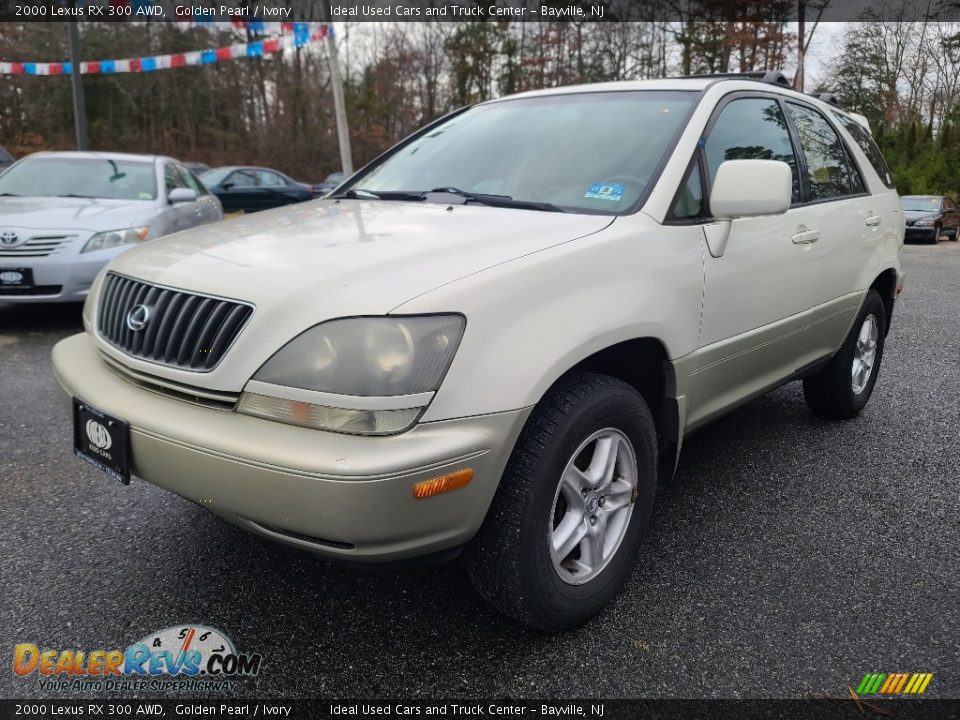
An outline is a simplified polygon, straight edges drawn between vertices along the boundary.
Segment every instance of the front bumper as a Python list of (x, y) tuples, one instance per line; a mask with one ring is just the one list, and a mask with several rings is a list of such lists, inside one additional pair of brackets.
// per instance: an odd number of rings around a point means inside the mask
[(905, 241), (912, 241), (932, 242), (938, 239), (937, 232), (937, 228), (930, 226), (905, 226)]
[[(357, 561), (393, 561), (441, 551), (469, 541), (481, 525), (515, 441), (530, 409), (422, 424), (405, 433), (386, 437), (349, 436), (292, 426), (166, 397), (133, 384), (105, 366), (86, 333), (62, 340), (53, 350), (54, 372), (68, 399), (73, 396), (129, 423), (133, 474), (197, 503), (250, 531), (331, 557)], [(467, 467), (474, 469), (473, 481), (462, 488), (425, 499), (414, 499), (413, 484)]]
[(83, 302), (96, 276), (107, 263), (122, 252), (135, 246), (130, 245), (87, 253), (79, 252), (92, 233), (86, 233), (55, 254), (42, 257), (20, 257), (6, 256), (0, 257), (0, 272), (9, 268), (29, 268), (33, 271), (34, 287), (25, 291), (0, 287), (0, 303)]

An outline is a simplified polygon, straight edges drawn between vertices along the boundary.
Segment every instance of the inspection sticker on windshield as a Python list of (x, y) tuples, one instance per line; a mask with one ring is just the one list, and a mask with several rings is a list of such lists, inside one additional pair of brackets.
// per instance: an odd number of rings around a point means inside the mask
[(602, 183), (598, 182), (591, 185), (586, 193), (584, 197), (587, 198), (604, 200), (618, 202), (622, 199), (625, 189), (624, 184), (614, 183)]

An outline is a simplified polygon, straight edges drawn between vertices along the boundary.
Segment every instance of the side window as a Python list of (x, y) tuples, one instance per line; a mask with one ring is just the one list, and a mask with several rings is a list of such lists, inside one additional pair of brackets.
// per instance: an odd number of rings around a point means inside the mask
[(949, 196), (944, 198), (945, 209), (949, 212), (954, 213), (958, 209), (955, 203)]
[(261, 186), (277, 187), (278, 186), (286, 186), (286, 182), (278, 174), (271, 172), (262, 170), (256, 172)]
[(793, 202), (800, 202), (800, 185), (796, 159), (785, 119), (776, 100), (762, 98), (743, 98), (732, 101), (722, 109), (704, 146), (709, 180), (711, 187), (721, 163), (727, 160), (744, 159), (763, 159), (784, 161), (791, 167), (793, 178)]
[(177, 170), (186, 186), (196, 192), (198, 196), (207, 194), (206, 190), (196, 177), (193, 175), (189, 169), (181, 165), (177, 165)]
[(891, 174), (879, 149), (869, 132), (862, 125), (852, 118), (838, 113), (833, 114), (865, 154), (868, 160), (884, 184), (889, 188), (893, 188), (894, 184)]
[(668, 217), (672, 220), (692, 220), (706, 215), (704, 204), (699, 160), (692, 165), (688, 173), (687, 179), (680, 188)]
[(258, 178), (253, 172), (245, 170), (239, 170), (232, 173), (228, 179), (227, 183), (232, 183), (233, 187), (242, 188), (255, 187), (259, 185)]
[(179, 188), (187, 188), (188, 186), (183, 179), (177, 170), (176, 166), (171, 163), (166, 163), (164, 166), (164, 176), (166, 189), (168, 193), (173, 190)]
[(851, 194), (852, 179), (844, 148), (837, 134), (821, 114), (812, 109), (792, 103), (787, 104), (795, 125), (807, 166), (812, 201), (823, 200), (841, 197)]

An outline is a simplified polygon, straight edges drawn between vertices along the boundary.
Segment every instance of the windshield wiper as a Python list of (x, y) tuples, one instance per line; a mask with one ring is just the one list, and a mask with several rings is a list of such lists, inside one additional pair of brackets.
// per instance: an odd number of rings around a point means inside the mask
[(510, 196), (469, 192), (453, 187), (440, 187), (421, 194), (424, 198), (431, 193), (444, 193), (462, 196), (466, 201), (496, 207), (507, 208), (528, 209), (551, 212), (566, 212), (557, 206), (547, 202), (516, 200)]
[(365, 199), (388, 200), (423, 200), (423, 194), (419, 192), (407, 191), (372, 191), (360, 188), (350, 189), (337, 194), (329, 196), (332, 199)]
[(15, 197), (19, 197), (20, 195), (14, 193), (10, 193), (4, 192), (5, 193), (0, 193), (0, 196)]
[(56, 197), (72, 198), (93, 199), (97, 199), (97, 196), (92, 196), (76, 194), (60, 194)]

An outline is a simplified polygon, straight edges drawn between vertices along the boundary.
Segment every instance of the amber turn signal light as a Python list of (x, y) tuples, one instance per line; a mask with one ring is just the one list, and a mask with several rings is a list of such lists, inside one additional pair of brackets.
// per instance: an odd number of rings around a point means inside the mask
[(431, 497), (452, 490), (462, 487), (470, 482), (474, 474), (473, 468), (466, 468), (441, 476), (416, 483), (413, 487), (414, 498), (421, 499)]

